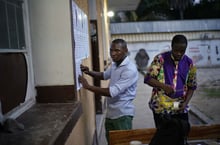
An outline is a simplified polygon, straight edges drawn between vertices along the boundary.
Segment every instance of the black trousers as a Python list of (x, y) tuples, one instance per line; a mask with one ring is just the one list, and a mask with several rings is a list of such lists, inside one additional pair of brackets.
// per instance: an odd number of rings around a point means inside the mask
[(188, 114), (186, 113), (172, 115), (168, 115), (160, 114), (153, 113), (154, 117), (155, 124), (157, 129), (149, 145), (187, 145), (186, 139), (188, 134), (190, 130), (190, 125), (188, 119)]

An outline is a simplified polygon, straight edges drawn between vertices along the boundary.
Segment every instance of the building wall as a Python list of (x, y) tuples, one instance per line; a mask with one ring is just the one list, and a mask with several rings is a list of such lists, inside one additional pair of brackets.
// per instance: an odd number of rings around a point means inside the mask
[[(95, 145), (98, 137), (96, 135), (96, 120), (95, 116), (96, 116), (95, 112), (94, 95), (92, 92), (82, 89), (78, 93), (78, 99), (82, 102), (83, 108), (83, 114), (67, 140), (66, 145)], [(107, 1), (105, 0), (96, 0), (95, 2), (94, 0), (96, 7), (96, 14), (99, 41), (98, 39), (99, 50), (99, 54), (97, 54), (99, 58), (100, 70), (104, 70), (104, 57), (102, 56), (106, 55), (104, 51), (104, 49), (108, 48), (109, 44), (107, 41), (109, 40), (109, 32), (105, 29), (108, 29), (108, 24), (106, 20), (105, 14), (107, 7), (106, 8)], [(95, 15), (93, 14), (88, 13), (88, 9), (90, 6), (95, 7), (91, 5), (87, 5), (90, 3), (88, 1), (84, 0), (77, 0), (75, 1), (78, 5), (87, 15), (90, 20), (90, 16), (90, 15)], [(91, 69), (92, 69), (92, 57), (91, 59), (92, 54), (91, 45), (90, 48), (90, 53), (89, 57), (83, 60), (81, 64), (86, 65)], [(93, 79), (87, 75), (85, 75), (85, 76), (91, 85), (93, 83)], [(93, 18), (96, 16), (91, 16)]]
[[(189, 40), (188, 42), (188, 46), (186, 52), (187, 55), (193, 60), (195, 65), (198, 67), (205, 67), (216, 66), (220, 66), (220, 56), (219, 52), (220, 48), (220, 41), (218, 40)], [(135, 59), (134, 59), (137, 53), (140, 48), (144, 48), (148, 54), (150, 58), (148, 65), (151, 63), (155, 55), (171, 49), (171, 40), (167, 41), (149, 42), (129, 43), (128, 44), (128, 48), (130, 53), (129, 57), (134, 61), (135, 64)]]
[[(9, 100), (11, 104), (3, 102), (1, 106), (10, 105), (3, 108), (4, 113), (8, 113), (10, 117), (17, 118), (23, 113), (26, 118), (25, 121), (33, 119), (32, 115), (28, 116), (26, 112), (34, 108), (37, 104), (52, 105), (48, 103), (59, 103), (60, 106), (69, 103), (74, 106), (70, 121), (75, 125), (69, 126), (68, 122), (64, 121), (63, 125), (70, 127), (72, 131), (66, 142), (67, 145), (89, 145), (96, 144), (96, 119), (94, 98), (94, 94), (81, 88), (80, 90), (75, 90), (76, 86), (75, 82), (78, 81), (78, 76), (75, 76), (75, 67), (73, 51), (74, 41), (72, 37), (72, 28), (71, 13), (70, 8), (72, 8), (71, 4), (72, 0), (24, 0), (20, 7), (23, 12), (24, 27), (26, 45), (23, 49), (23, 46), (17, 50), (13, 49), (4, 48), (0, 50), (0, 59), (2, 60), (0, 65), (2, 69), (0, 72), (5, 78), (1, 82), (0, 86), (4, 88), (7, 92), (7, 96), (0, 94)], [(100, 46), (100, 53), (98, 54), (100, 63), (100, 70), (104, 70), (104, 56), (107, 56), (103, 48), (108, 49), (109, 41), (108, 23), (106, 15), (107, 11), (107, 0), (96, 0), (95, 4), (98, 10), (97, 13), (98, 33), (100, 38), (99, 42)], [(88, 0), (76, 0), (74, 1), (77, 5), (88, 17), (88, 30), (90, 20)], [(65, 128), (56, 134), (61, 134), (62, 137), (52, 136), (52, 142), (50, 137), (46, 139), (49, 143), (56, 142), (61, 142), (66, 139), (66, 135), (70, 131)], [(82, 60), (82, 63), (92, 69), (91, 53), (92, 51), (89, 43), (89, 51), (90, 55), (86, 58)], [(91, 85), (93, 83), (93, 79), (89, 76), (85, 76)], [(49, 121), (41, 120), (51, 124), (50, 120), (54, 121), (49, 116)], [(38, 119), (39, 115), (43, 116), (41, 113), (33, 115)], [(10, 95), (9, 90), (16, 95), (8, 97)], [(35, 139), (43, 139), (40, 137), (35, 135)], [(20, 96), (15, 90), (21, 91)], [(15, 101), (16, 98), (21, 98), (22, 100)], [(39, 127), (39, 132), (43, 129)], [(10, 73), (5, 73), (9, 70)], [(32, 120), (31, 123), (35, 124)], [(6, 72), (2, 70), (7, 70)], [(7, 79), (8, 76), (10, 80)]]
[[(112, 39), (118, 38), (122, 38), (126, 40), (128, 43), (128, 48), (130, 52), (130, 56), (133, 61), (136, 54), (140, 48), (144, 48), (146, 50), (150, 57), (149, 64), (153, 59), (153, 57), (157, 54), (167, 50), (171, 50), (171, 41), (173, 36), (177, 34), (182, 34), (186, 36), (188, 40), (188, 45), (187, 49), (186, 54), (193, 59), (194, 62), (197, 67), (201, 67), (220, 66), (220, 52), (219, 54), (220, 46), (220, 35), (219, 26), (213, 27), (213, 25), (208, 26), (208, 21), (207, 19), (204, 23), (207, 23), (206, 28), (206, 30), (187, 31), (181, 30), (181, 25), (186, 26), (187, 25), (183, 23), (185, 22), (179, 23), (178, 27), (179, 27), (178, 31), (156, 32), (143, 32), (142, 33), (138, 32), (129, 34), (125, 33), (120, 33), (122, 34), (116, 33), (112, 34)], [(162, 21), (160, 25), (164, 25)], [(114, 27), (114, 24), (111, 26)], [(203, 23), (203, 22), (203, 21), (200, 22)]]
[[(30, 18), (31, 24), (31, 32), (33, 56), (33, 60), (35, 79), (36, 86), (45, 86), (74, 85), (74, 74), (72, 49), (71, 32), (70, 9), (69, 0), (31, 0), (29, 3)], [(65, 145), (89, 145), (93, 144), (96, 137), (95, 132), (96, 127), (95, 122), (94, 94), (88, 91), (82, 89), (76, 93), (77, 97), (76, 100), (81, 101), (83, 109), (83, 113), (76, 124), (68, 138)], [(86, 13), (89, 19), (88, 8), (88, 0), (76, 0), (75, 3)], [(89, 66), (91, 69), (91, 49), (90, 51), (90, 56), (84, 60), (83, 60), (82, 64)], [(101, 30), (99, 31), (100, 37), (107, 32)], [(91, 77), (86, 76), (91, 85), (93, 81)], [(101, 67), (104, 68), (104, 62), (102, 56), (100, 61), (102, 62)], [(98, 5), (100, 10), (104, 2), (100, 1), (102, 5)], [(102, 25), (102, 18), (98, 20), (101, 26)]]
[(85, 135), (87, 135), (87, 134), (83, 128), (85, 128), (85, 124), (83, 124), (84, 120), (83, 122), (83, 117), (81, 117), (77, 123), (75, 127), (72, 131), (69, 138), (68, 139), (65, 144), (66, 145), (89, 145), (89, 142)]
[(220, 39), (220, 27), (219, 30), (200, 31), (192, 31), (170, 32), (157, 32), (151, 33), (153, 32), (148, 32), (124, 34), (123, 33), (119, 34), (111, 34), (111, 38), (113, 39), (117, 38), (121, 38), (125, 39), (128, 43), (151, 42), (155, 42), (170, 41), (175, 34), (183, 34), (190, 40), (207, 40), (214, 39), (212, 40)]
[(33, 63), (35, 75), (35, 83), (37, 86), (60, 85), (69, 84), (73, 84), (73, 68), (72, 57), (71, 33), (70, 20), (69, 5), (69, 1), (67, 0), (62, 1), (58, 0), (31, 0), (29, 3), (30, 18), (31, 24), (31, 37), (33, 57)]

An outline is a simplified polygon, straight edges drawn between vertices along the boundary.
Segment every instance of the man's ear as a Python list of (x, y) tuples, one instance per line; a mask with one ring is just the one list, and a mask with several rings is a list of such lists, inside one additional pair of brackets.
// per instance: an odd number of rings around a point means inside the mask
[(126, 55), (127, 56), (131, 55), (130, 54), (128, 50), (128, 48), (124, 48), (124, 51)]
[(128, 57), (130, 54), (130, 52), (128, 50), (126, 54)]
[(128, 48), (126, 46), (125, 51), (127, 54), (128, 52)]

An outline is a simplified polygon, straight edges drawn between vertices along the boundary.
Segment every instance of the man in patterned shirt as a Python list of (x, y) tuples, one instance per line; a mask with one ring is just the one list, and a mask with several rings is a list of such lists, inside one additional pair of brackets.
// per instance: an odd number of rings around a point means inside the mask
[[(166, 52), (156, 55), (150, 66), (148, 71), (144, 79), (144, 83), (149, 85), (153, 87), (152, 94), (151, 98), (149, 102), (149, 107), (153, 110), (154, 119), (157, 130), (157, 132), (152, 140), (150, 145), (159, 145), (161, 142), (169, 144), (182, 145), (187, 144), (185, 139), (189, 131), (190, 126), (188, 119), (188, 104), (194, 92), (197, 87), (196, 78), (196, 69), (192, 61), (185, 53), (187, 46), (187, 38), (183, 35), (175, 35), (172, 40), (172, 47), (171, 51)], [(162, 136), (166, 135), (164, 141)], [(161, 139), (155, 139), (159, 137)], [(173, 140), (177, 140), (176, 142)]]

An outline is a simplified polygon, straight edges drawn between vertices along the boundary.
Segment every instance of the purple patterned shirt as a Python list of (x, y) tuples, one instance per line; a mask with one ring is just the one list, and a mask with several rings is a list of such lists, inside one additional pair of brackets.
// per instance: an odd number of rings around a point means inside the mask
[[(169, 52), (165, 52), (160, 54), (156, 56), (155, 57), (149, 68), (144, 80), (144, 83), (148, 83), (147, 82), (150, 78), (154, 78), (160, 82), (170, 85), (174, 88), (175, 93), (169, 96), (161, 89), (154, 87), (152, 91), (152, 95), (150, 100), (149, 105), (152, 110), (157, 113), (169, 113), (173, 114), (178, 112), (173, 106), (173, 102), (181, 102), (185, 100), (187, 90), (190, 89), (194, 90), (197, 88), (196, 77), (196, 69), (193, 65), (192, 61), (188, 56), (184, 55), (180, 61), (176, 62), (174, 61), (170, 50)], [(187, 111), (187, 108), (184, 110)]]

